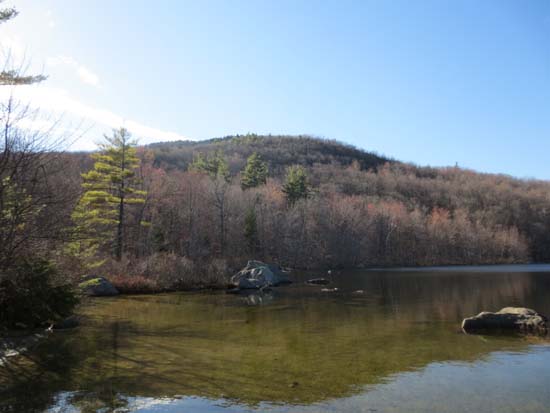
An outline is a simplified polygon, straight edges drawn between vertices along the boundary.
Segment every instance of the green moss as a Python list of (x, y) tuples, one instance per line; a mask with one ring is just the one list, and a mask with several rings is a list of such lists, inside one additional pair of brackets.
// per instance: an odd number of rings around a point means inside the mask
[(99, 285), (101, 282), (101, 278), (97, 277), (99, 278), (94, 278), (83, 282), (78, 285), (82, 290), (87, 289), (87, 288)]

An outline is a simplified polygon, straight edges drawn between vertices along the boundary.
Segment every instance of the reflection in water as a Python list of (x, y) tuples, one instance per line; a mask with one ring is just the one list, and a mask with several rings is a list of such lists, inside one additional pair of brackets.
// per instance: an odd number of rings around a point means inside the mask
[[(222, 294), (174, 294), (94, 300), (82, 310), (87, 319), (78, 330), (56, 333), (26, 357), (13, 360), (0, 371), (0, 412), (40, 412), (53, 408), (84, 412), (137, 410), (148, 411), (148, 405), (163, 403), (163, 411), (195, 410), (208, 412), (247, 409), (287, 411), (311, 411), (361, 411), (366, 399), (378, 411), (413, 411), (416, 397), (427, 403), (446, 399), (445, 394), (425, 384), (449, 379), (449, 391), (456, 395), (476, 388), (470, 385), (482, 376), (495, 380), (490, 371), (509, 375), (522, 359), (536, 354), (544, 361), (537, 374), (550, 374), (550, 354), (537, 339), (469, 336), (462, 334), (459, 325), (462, 318), (486, 310), (496, 310), (508, 305), (523, 305), (550, 315), (550, 276), (545, 273), (505, 273), (391, 272), (344, 272), (334, 276), (335, 293), (321, 293), (321, 286), (310, 286), (299, 283), (267, 293), (238, 296)], [(516, 394), (499, 390), (499, 398), (518, 400)], [(460, 398), (449, 395), (455, 406), (448, 411), (461, 411)], [(516, 385), (521, 389), (528, 385), (537, 390), (537, 386), (524, 379)], [(545, 394), (544, 382), (538, 384), (539, 394)], [(487, 405), (485, 411), (496, 411)], [(463, 387), (455, 387), (457, 379)]]
[(269, 304), (273, 301), (274, 297), (274, 292), (271, 290), (267, 291), (259, 290), (260, 291), (254, 290), (250, 290), (248, 291), (244, 291), (240, 293), (240, 298), (241, 296), (243, 302), (251, 306), (256, 306)]

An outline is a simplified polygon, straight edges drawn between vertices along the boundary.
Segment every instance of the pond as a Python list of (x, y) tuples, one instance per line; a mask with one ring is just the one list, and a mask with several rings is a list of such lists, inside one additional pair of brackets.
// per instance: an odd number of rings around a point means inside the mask
[[(333, 273), (331, 286), (307, 286), (299, 275), (295, 283), (263, 294), (186, 293), (94, 299), (82, 306), (83, 324), (73, 331), (56, 332), (30, 352), (0, 368), (0, 412), (412, 412), (550, 412), (550, 342), (539, 338), (465, 335), (460, 328), (461, 319), (484, 310), (497, 310), (506, 306), (525, 306), (550, 315), (550, 266), (511, 266), (507, 267), (440, 268), (416, 270), (352, 271)], [(339, 288), (325, 293), (322, 288)]]

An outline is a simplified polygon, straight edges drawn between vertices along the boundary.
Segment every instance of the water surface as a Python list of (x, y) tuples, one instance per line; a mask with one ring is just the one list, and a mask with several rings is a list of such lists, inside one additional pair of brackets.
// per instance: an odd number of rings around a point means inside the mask
[(301, 282), (275, 289), (272, 293), (238, 296), (219, 293), (187, 293), (95, 299), (81, 308), (85, 321), (77, 330), (55, 333), (25, 357), (13, 360), (0, 371), (0, 412), (264, 412), (550, 412), (550, 348), (547, 341), (533, 338), (465, 335), (460, 329), (461, 319), (484, 310), (497, 310), (505, 306), (527, 306), (550, 315), (550, 273), (546, 267), (523, 266), (520, 273), (516, 267), (481, 268), (437, 269), (409, 271), (355, 271), (332, 274), (334, 292), (322, 292), (323, 286), (306, 286)]

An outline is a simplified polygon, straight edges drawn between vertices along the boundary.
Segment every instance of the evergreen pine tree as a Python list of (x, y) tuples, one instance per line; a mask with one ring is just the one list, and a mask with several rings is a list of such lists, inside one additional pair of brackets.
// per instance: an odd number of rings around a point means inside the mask
[(262, 161), (260, 157), (257, 153), (253, 153), (252, 155), (248, 157), (246, 166), (242, 173), (241, 184), (242, 189), (244, 190), (262, 185), (264, 185), (266, 182), (268, 174), (268, 168), (266, 163)]
[(229, 167), (221, 151), (217, 151), (213, 156), (209, 156), (205, 157), (200, 153), (196, 156), (193, 162), (190, 166), (190, 169), (199, 172), (208, 174), (213, 181), (219, 178), (226, 182), (230, 182), (230, 174)]
[(114, 131), (111, 137), (105, 136), (105, 143), (100, 145), (101, 151), (92, 155), (95, 162), (93, 169), (86, 173), (82, 174), (83, 180), (82, 186), (85, 191), (78, 203), (72, 215), (76, 225), (77, 234), (79, 241), (71, 246), (76, 253), (84, 258), (93, 256), (99, 247), (112, 241), (114, 257), (120, 259), (124, 250), (124, 229), (127, 218), (126, 205), (145, 203), (146, 192), (138, 189), (139, 181), (134, 171), (139, 167), (140, 161), (136, 154), (136, 142), (131, 139), (130, 135), (124, 128)]
[(306, 170), (301, 166), (296, 165), (288, 167), (282, 190), (285, 195), (290, 206), (294, 205), (299, 199), (308, 198), (310, 190)]
[[(17, 70), (12, 70), (5, 68), (12, 63), (8, 53), (8, 57), (6, 62), (4, 62), (2, 71), (0, 71), (0, 86), (11, 85), (22, 85), (35, 83), (40, 82), (46, 79), (46, 77), (42, 75), (28, 76), (24, 76)], [(6, 8), (0, 9), (0, 24), (4, 23), (13, 18), (17, 16), (18, 12), (15, 8), (10, 7)], [(1, 4), (4, 0), (0, 0)]]
[[(17, 16), (18, 13), (16, 9), (12, 7), (1, 9), (0, 10), (0, 23), (3, 23)], [(4, 2), (2, 1), (4, 0), (0, 0), (0, 3)]]

